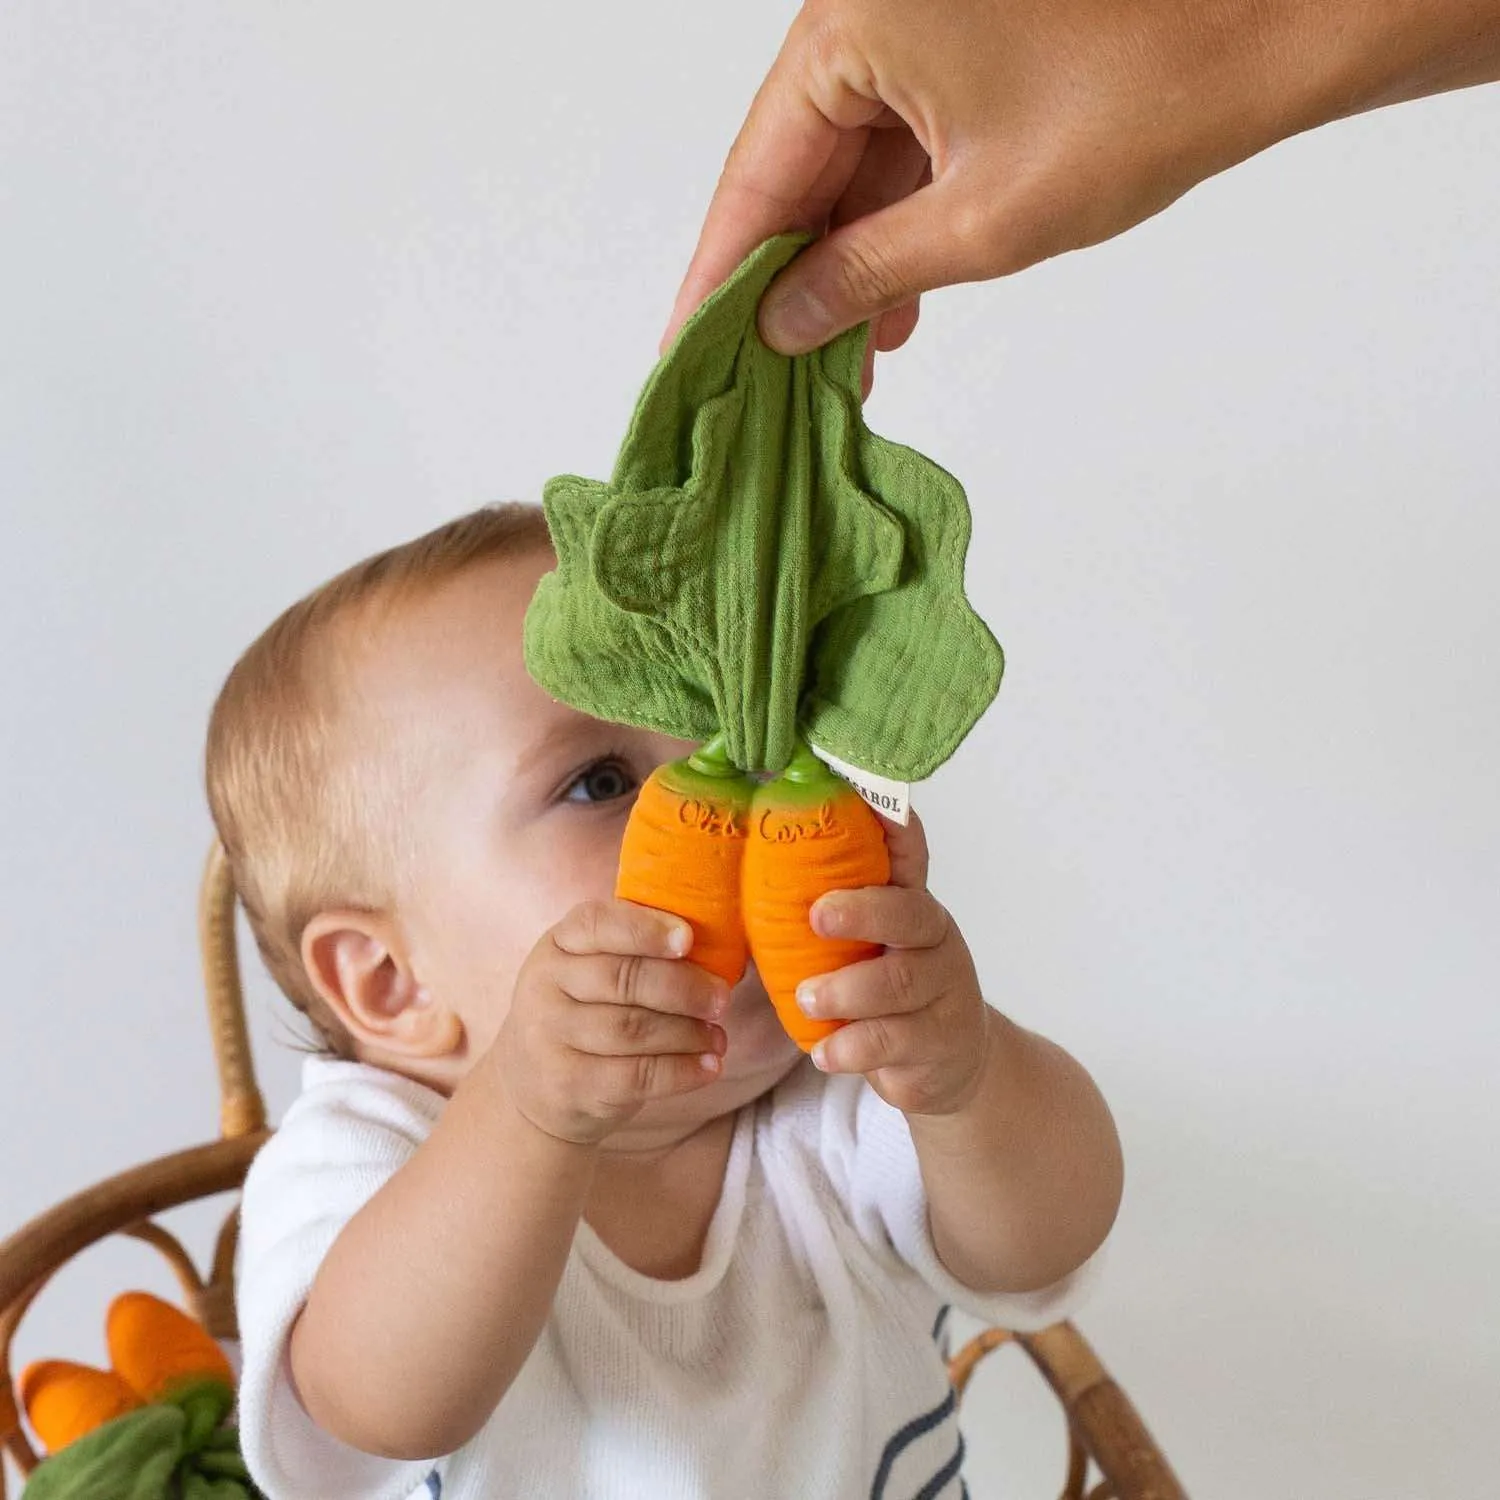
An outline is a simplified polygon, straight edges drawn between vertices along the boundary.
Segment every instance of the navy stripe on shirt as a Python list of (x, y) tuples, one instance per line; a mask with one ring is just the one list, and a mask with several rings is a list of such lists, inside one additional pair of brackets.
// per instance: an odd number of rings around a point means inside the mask
[(956, 1450), (950, 1459), (918, 1493), (914, 1500), (936, 1500), (951, 1481), (959, 1475), (966, 1448), (960, 1433)]
[(956, 1408), (956, 1393), (950, 1388), (945, 1398), (938, 1406), (908, 1422), (892, 1436), (885, 1446), (871, 1489), (871, 1500), (884, 1500), (891, 1472), (898, 1457), (914, 1441), (952, 1416)]

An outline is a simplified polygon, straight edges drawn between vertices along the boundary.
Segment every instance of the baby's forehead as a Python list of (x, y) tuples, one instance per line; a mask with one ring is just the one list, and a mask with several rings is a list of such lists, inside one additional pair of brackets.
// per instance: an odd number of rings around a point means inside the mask
[(503, 557), (475, 562), (456, 574), (402, 583), (399, 587), (376, 591), (350, 608), (339, 622), (341, 652), (348, 670), (377, 668), (401, 657), (422, 658), (430, 668), (463, 671), (482, 661), (522, 664), (522, 649), (525, 615), (544, 565), (538, 560)]
[(355, 717), (383, 719), (388, 730), (414, 734), (438, 725), (449, 733), (467, 721), (481, 721), (491, 734), (506, 718), (532, 719), (543, 705), (571, 715), (577, 712), (552, 702), (531, 679), (525, 667), (523, 645), (525, 611), (547, 560), (499, 558), (472, 565), (461, 574), (365, 601), (341, 621), (331, 658), (333, 692), (339, 704), (355, 711)]

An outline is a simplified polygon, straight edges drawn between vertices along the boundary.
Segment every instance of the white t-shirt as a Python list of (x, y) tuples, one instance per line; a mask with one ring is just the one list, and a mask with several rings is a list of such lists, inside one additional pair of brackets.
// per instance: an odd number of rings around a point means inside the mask
[(344, 1225), (425, 1140), (445, 1101), (420, 1084), (366, 1065), (310, 1058), (304, 1065), (303, 1091), (252, 1166), (244, 1192), (238, 1287), (244, 1362), (239, 1405), (243, 1450), (254, 1477), (273, 1500), (403, 1500), (414, 1493), (458, 1500), (950, 1500), (966, 1494), (959, 1471), (964, 1451), (941, 1345), (949, 1305), (1021, 1332), (1069, 1317), (1097, 1272), (1099, 1254), (1051, 1289), (1020, 1295), (975, 1294), (946, 1273), (932, 1246), (917, 1158), (905, 1120), (856, 1075), (824, 1076), (807, 1063), (739, 1114), (700, 1269), (684, 1280), (654, 1280), (628, 1267), (581, 1221), (547, 1323), (524, 1366), (484, 1428), (458, 1452), (428, 1461), (393, 1461), (363, 1454), (320, 1430), (303, 1411), (288, 1380), (287, 1337), (324, 1256)]

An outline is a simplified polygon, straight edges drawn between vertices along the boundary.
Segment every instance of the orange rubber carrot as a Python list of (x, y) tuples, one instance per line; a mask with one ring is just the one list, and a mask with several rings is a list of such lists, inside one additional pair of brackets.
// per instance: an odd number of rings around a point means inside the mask
[(67, 1361), (47, 1360), (28, 1365), (17, 1382), (21, 1401), (32, 1429), (49, 1455), (57, 1452), (101, 1426), (139, 1407), (143, 1402), (117, 1373)]
[(747, 942), (739, 911), (742, 856), (746, 845), (747, 817), (753, 785), (726, 757), (717, 739), (685, 759), (660, 766), (641, 787), (624, 835), (616, 886), (616, 896), (671, 913), (690, 922), (695, 938), (688, 958), (734, 986), (747, 965)]
[(795, 989), (802, 980), (881, 953), (881, 946), (859, 941), (825, 938), (812, 931), (809, 915), (813, 903), (827, 891), (887, 884), (891, 872), (882, 823), (851, 786), (833, 774), (803, 745), (779, 778), (754, 790), (742, 876), (742, 908), (752, 956), (784, 1029), (804, 1052), (843, 1023), (808, 1019), (795, 1004)]
[(154, 1402), (187, 1382), (214, 1379), (233, 1389), (234, 1379), (228, 1360), (215, 1340), (190, 1315), (146, 1292), (129, 1292), (115, 1299), (109, 1308), (106, 1324), (106, 1339), (114, 1372), (145, 1402)]

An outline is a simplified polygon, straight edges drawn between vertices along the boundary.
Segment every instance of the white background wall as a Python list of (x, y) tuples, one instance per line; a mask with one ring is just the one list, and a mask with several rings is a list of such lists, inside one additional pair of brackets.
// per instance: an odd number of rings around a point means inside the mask
[[(968, 484), (976, 519), (969, 588), (1010, 656), (998, 706), (920, 799), (936, 850), (935, 887), (965, 922), (995, 1003), (1075, 1050), (1113, 1101), (1130, 1162), (1110, 1281), (1081, 1319), (1197, 1494), (1225, 1499), (1455, 1500), (1491, 1486), (1500, 1391), (1500, 1104), (1500, 669), (1496, 575), (1500, 552), (1500, 90), (1490, 88), (1338, 125), (1237, 168), (1126, 238), (997, 284), (931, 296), (914, 344), (882, 364), (871, 425), (936, 457)], [(0, 1064), (0, 1234), (101, 1175), (212, 1134), (216, 1110), (195, 965), (192, 903), (208, 829), (197, 776), (206, 707), (234, 655), (281, 606), (349, 560), (490, 498), (535, 496), (554, 471), (606, 475), (732, 133), (793, 11), (790, 5), (401, 6), (329, 0), (307, 7), (10, 0), (0, 21), (0, 933), (6, 994)], [(975, 1497), (1055, 1493), (1059, 1425), (1017, 1364), (981, 1375), (967, 1416)], [(157, 1283), (143, 1252), (115, 1250), (76, 1270), (38, 1314), (21, 1352), (96, 1357), (106, 1296), (129, 1282)], [(296, 1072), (265, 983), (254, 989), (260, 1065), (274, 1112), (291, 1098)]]

